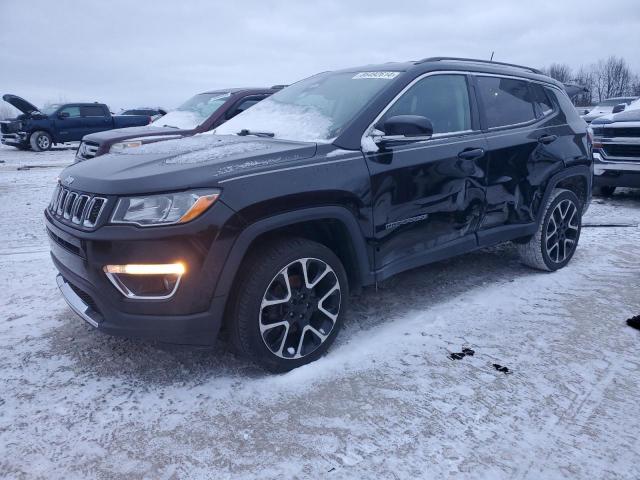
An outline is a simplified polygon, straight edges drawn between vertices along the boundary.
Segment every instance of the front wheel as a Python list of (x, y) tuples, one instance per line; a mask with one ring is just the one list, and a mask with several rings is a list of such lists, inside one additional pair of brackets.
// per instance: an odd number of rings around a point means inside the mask
[(46, 151), (50, 149), (52, 145), (52, 137), (47, 132), (43, 131), (36, 131), (31, 135), (30, 139), (30, 143), (31, 147), (34, 151), (39, 152)]
[(564, 189), (554, 189), (547, 204), (541, 222), (536, 233), (526, 242), (516, 244), (522, 263), (535, 269), (550, 271), (555, 271), (567, 265), (573, 256), (577, 247), (581, 231), (582, 209), (578, 197), (571, 191)]
[(262, 367), (273, 372), (285, 372), (316, 360), (330, 347), (340, 329), (348, 295), (347, 277), (342, 263), (330, 249), (319, 243), (300, 238), (284, 238), (270, 243), (251, 252), (241, 267), (242, 276), (238, 284), (232, 305), (229, 325), (231, 340), (236, 349)]

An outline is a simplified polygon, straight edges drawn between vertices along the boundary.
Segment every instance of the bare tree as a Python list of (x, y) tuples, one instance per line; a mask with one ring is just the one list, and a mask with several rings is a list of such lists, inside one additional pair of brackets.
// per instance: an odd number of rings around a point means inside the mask
[(594, 96), (593, 94), (595, 82), (594, 79), (594, 75), (591, 69), (587, 69), (582, 65), (577, 72), (573, 81), (579, 85), (586, 87), (589, 91), (579, 95), (573, 99), (575, 105), (583, 107), (592, 105)]
[(545, 74), (563, 83), (567, 83), (571, 81), (573, 77), (572, 70), (570, 66), (566, 64), (557, 63), (553, 63), (547, 68), (543, 70)]
[(0, 103), (0, 120), (5, 120), (9, 119), (14, 118), (18, 115), (17, 111), (12, 107), (5, 103)]
[(631, 84), (633, 77), (632, 73), (625, 60), (611, 55), (607, 60), (600, 60), (592, 67), (594, 78), (594, 86), (599, 100), (601, 101), (608, 98), (626, 95), (630, 93)]

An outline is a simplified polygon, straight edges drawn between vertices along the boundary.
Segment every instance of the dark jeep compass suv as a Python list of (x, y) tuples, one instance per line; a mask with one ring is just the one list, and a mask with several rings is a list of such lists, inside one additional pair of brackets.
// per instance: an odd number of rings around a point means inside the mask
[(440, 57), (404, 63), (391, 63), (322, 73), (287, 87), (208, 134), (143, 146), (110, 155), (108, 161), (75, 163), (63, 172), (45, 216), (60, 289), (73, 310), (102, 332), (184, 344), (212, 344), (222, 327), (237, 350), (271, 371), (285, 371), (315, 360), (325, 352), (339, 332), (350, 292), (375, 283), (402, 271), (501, 242), (514, 241), (526, 265), (551, 272), (567, 265), (575, 252), (581, 231), (581, 218), (590, 201), (592, 184), (591, 148), (586, 125), (568, 99), (562, 85), (534, 69), (494, 62)]

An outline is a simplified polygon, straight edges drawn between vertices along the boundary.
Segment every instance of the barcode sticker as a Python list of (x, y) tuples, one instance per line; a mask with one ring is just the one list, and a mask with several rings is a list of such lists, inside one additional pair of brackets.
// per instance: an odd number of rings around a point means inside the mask
[(387, 71), (375, 71), (371, 72), (361, 72), (356, 74), (352, 79), (392, 79), (399, 75), (399, 72)]

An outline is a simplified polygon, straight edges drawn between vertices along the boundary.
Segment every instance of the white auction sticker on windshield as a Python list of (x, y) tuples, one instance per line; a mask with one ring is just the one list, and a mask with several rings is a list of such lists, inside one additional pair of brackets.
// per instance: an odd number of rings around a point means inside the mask
[(355, 75), (352, 79), (392, 79), (399, 75), (399, 72), (387, 71), (374, 71), (370, 72), (361, 72)]

